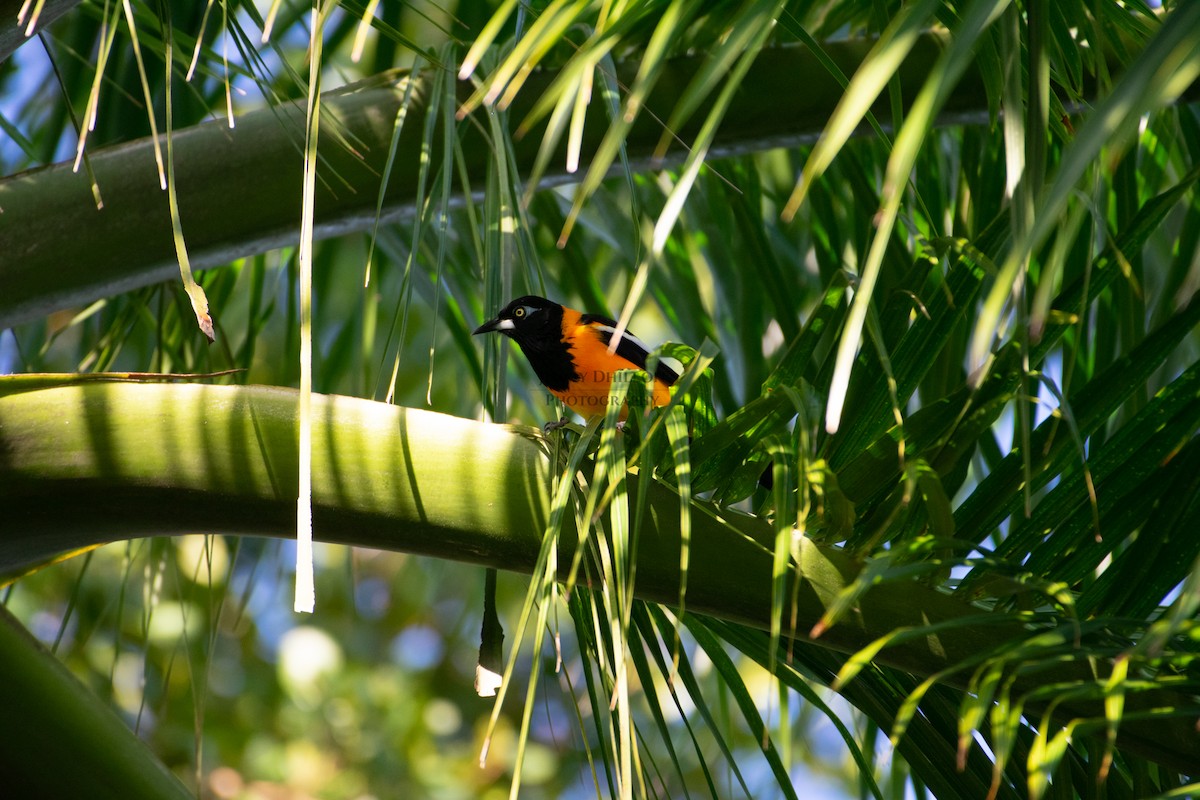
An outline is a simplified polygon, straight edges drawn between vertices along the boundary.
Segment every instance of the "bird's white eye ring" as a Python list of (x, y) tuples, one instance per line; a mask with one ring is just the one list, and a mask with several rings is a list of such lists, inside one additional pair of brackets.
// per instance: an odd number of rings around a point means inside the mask
[(526, 311), (524, 307), (520, 307), (515, 309), (513, 313), (514, 318), (521, 318), (525, 316)]

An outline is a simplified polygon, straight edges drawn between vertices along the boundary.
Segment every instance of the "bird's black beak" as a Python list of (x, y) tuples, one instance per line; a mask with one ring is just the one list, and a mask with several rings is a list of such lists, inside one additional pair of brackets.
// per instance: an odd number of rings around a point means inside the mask
[(473, 331), (473, 335), (494, 332), (506, 332), (513, 329), (513, 325), (511, 320), (503, 319), (498, 317), (483, 324)]

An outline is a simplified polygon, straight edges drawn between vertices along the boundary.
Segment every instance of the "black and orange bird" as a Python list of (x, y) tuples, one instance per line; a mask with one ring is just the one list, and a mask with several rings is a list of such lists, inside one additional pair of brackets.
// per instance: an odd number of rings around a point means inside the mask
[[(618, 323), (606, 316), (582, 313), (542, 297), (530, 295), (514, 299), (493, 319), (478, 327), (473, 334), (500, 332), (517, 343), (542, 384), (568, 407), (586, 419), (605, 414), (610, 387), (617, 370), (640, 369), (647, 372), (648, 347), (627, 331), (623, 333), (614, 350), (609, 350)], [(653, 374), (652, 405), (661, 407), (670, 401), (670, 387), (679, 379), (679, 374), (660, 360)], [(627, 408), (620, 411), (621, 420), (626, 417)]]

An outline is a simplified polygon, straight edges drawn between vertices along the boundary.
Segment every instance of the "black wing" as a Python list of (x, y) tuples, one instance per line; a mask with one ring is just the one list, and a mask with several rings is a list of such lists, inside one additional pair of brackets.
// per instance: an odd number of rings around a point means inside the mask
[[(620, 338), (615, 353), (646, 371), (649, 350), (642, 341), (627, 331)], [(617, 325), (615, 320), (601, 315), (585, 314), (580, 317), (583, 324), (593, 324), (601, 341), (606, 345), (610, 344)], [(681, 376), (660, 358), (653, 376), (669, 386), (674, 384)]]

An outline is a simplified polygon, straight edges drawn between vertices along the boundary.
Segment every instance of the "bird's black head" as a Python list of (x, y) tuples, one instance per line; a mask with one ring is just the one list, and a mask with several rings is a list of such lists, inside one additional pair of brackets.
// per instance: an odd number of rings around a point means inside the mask
[(543, 297), (530, 295), (518, 298), (509, 303), (495, 318), (478, 327), (472, 334), (499, 332), (513, 339), (527, 352), (531, 346), (536, 350), (562, 341), (562, 306)]
[(578, 377), (568, 344), (564, 340), (563, 324), (564, 310), (561, 305), (541, 297), (529, 295), (513, 300), (493, 319), (478, 327), (473, 334), (499, 332), (517, 342), (542, 384), (553, 390), (564, 390)]

